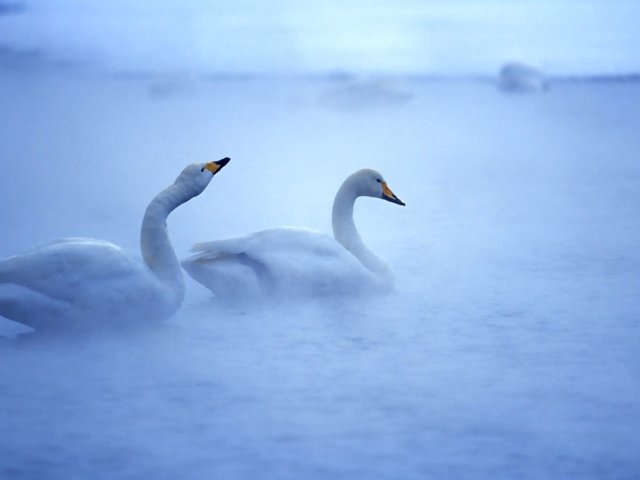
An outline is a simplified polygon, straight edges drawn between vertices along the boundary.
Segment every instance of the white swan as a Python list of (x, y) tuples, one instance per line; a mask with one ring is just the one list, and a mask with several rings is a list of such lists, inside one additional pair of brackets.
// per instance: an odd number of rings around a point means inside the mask
[(40, 245), (22, 254), (0, 260), (0, 316), (34, 327), (37, 331), (74, 328), (84, 329), (112, 325), (143, 323), (167, 318), (177, 311), (184, 298), (184, 282), (181, 268), (168, 237), (166, 219), (175, 208), (203, 192), (215, 174), (230, 161), (227, 157), (219, 161), (187, 166), (172, 185), (157, 195), (147, 207), (142, 223), (140, 242), (144, 263), (130, 257), (119, 247), (108, 242), (86, 238), (64, 238)]
[(300, 228), (278, 228), (260, 231), (243, 237), (217, 241), (198, 243), (192, 249), (198, 253), (182, 261), (182, 265), (191, 277), (224, 299), (263, 296), (297, 296), (353, 293), (368, 290), (391, 290), (393, 286), (393, 276), (388, 266), (366, 247), (356, 229), (353, 219), (353, 210), (356, 199), (361, 196), (380, 198), (401, 205), (405, 205), (389, 188), (381, 174), (372, 169), (362, 169), (349, 176), (338, 190), (333, 204), (332, 225), (335, 239), (328, 235)]

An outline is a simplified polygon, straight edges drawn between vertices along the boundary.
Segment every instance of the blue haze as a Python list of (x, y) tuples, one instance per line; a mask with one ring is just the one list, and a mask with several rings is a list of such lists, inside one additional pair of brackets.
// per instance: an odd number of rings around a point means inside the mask
[[(344, 176), (366, 165), (381, 170), (406, 207), (364, 198), (356, 205), (356, 222), (366, 243), (390, 264), (396, 275), (396, 293), (385, 297), (225, 306), (190, 278), (184, 307), (170, 320), (153, 331), (56, 339), (13, 337), (26, 329), (2, 319), (0, 331), (0, 478), (33, 479), (139, 478), (240, 479), (636, 479), (640, 474), (640, 403), (640, 250), (640, 82), (626, 75), (639, 72), (636, 2), (391, 2), (294, 2), (174, 3), (0, 2), (0, 258), (51, 238), (80, 235), (111, 240), (137, 255), (140, 221), (148, 201), (188, 163), (230, 156), (233, 160), (202, 195), (172, 213), (168, 227), (180, 257), (197, 241), (228, 237), (279, 225), (299, 225), (329, 232), (331, 201)], [(504, 95), (491, 78), (510, 59), (536, 65), (552, 78), (547, 92)]]

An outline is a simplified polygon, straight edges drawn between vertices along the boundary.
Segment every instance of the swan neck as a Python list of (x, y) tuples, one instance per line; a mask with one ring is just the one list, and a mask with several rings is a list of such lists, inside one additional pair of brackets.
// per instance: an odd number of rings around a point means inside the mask
[(348, 250), (368, 269), (374, 273), (385, 276), (390, 276), (390, 271), (386, 263), (374, 254), (363, 242), (358, 232), (353, 219), (353, 212), (356, 199), (360, 196), (357, 191), (356, 181), (354, 177), (349, 177), (341, 186), (336, 195), (333, 206), (332, 217), (332, 225), (334, 237), (338, 242)]
[(350, 246), (357, 244), (362, 242), (353, 220), (353, 212), (355, 202), (358, 196), (352, 183), (347, 179), (342, 185), (338, 191), (334, 200), (332, 215), (332, 226), (334, 238), (346, 248), (350, 250)]
[(169, 238), (166, 221), (170, 213), (176, 208), (194, 196), (182, 185), (175, 183), (157, 195), (150, 203), (147, 208), (142, 222), (140, 243), (143, 260), (148, 267), (160, 280), (173, 286), (178, 285), (183, 289), (183, 278), (180, 265), (172, 246)]

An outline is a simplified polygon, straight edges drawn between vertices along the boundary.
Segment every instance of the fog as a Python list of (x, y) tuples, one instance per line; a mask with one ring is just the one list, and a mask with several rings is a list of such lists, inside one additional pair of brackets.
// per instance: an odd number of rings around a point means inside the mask
[[(167, 224), (178, 257), (186, 256), (193, 242), (230, 237), (285, 224), (330, 232), (332, 198), (345, 177), (362, 166), (379, 169), (406, 207), (368, 198), (358, 200), (354, 218), (364, 241), (394, 270), (396, 290), (390, 295), (228, 304), (188, 277), (183, 307), (168, 321), (146, 330), (46, 337), (29, 334), (29, 329), (0, 317), (0, 478), (227, 478), (231, 479), (564, 478), (636, 478), (640, 471), (639, 408), (640, 188), (640, 82), (626, 75), (638, 71), (634, 3), (519, 2), (504, 9), (494, 2), (408, 3), (394, 10), (383, 2), (353, 3), (342, 17), (334, 4), (306, 9), (286, 2), (219, 5), (224, 20), (208, 31), (212, 9), (203, 9), (201, 26), (176, 20), (177, 13), (196, 18), (201, 4), (189, 1), (179, 9), (167, 1), (121, 10), (122, 4), (56, 2), (0, 3), (0, 160), (0, 259), (56, 237), (83, 236), (113, 241), (138, 258), (140, 221), (150, 198), (171, 183), (186, 164), (230, 156), (232, 160), (202, 194), (171, 213)], [(511, 59), (531, 64), (548, 74), (549, 89), (537, 92), (505, 94), (492, 76)], [(452, 39), (477, 38), (476, 19), (502, 24), (528, 48), (500, 48), (503, 33), (490, 34), (483, 54), (472, 55)], [(405, 27), (426, 18), (437, 17), (436, 36), (412, 37)], [(379, 46), (363, 43), (385, 18)], [(213, 44), (217, 33), (232, 36), (225, 54)], [(423, 63), (416, 61), (431, 38), (439, 39)], [(555, 19), (542, 29), (527, 12)], [(352, 20), (363, 8), (373, 23)], [(289, 41), (270, 41), (297, 26)], [(252, 34), (241, 40), (229, 32), (246, 30)], [(164, 33), (174, 32), (173, 53)], [(567, 51), (550, 48), (561, 40)], [(583, 38), (588, 22), (593, 39)]]
[(299, 73), (352, 72), (457, 75), (464, 74), (491, 75), (507, 60), (518, 60), (534, 64), (555, 74), (580, 75), (631, 73), (639, 71), (640, 32), (637, 27), (640, 5), (633, 0), (612, 0), (604, 4), (597, 0), (521, 0), (510, 2), (491, 0), (405, 0), (399, 3), (386, 0), (330, 0), (323, 2), (277, 0), (266, 3), (258, 0), (242, 0), (237, 2), (192, 0), (176, 2), (170, 0), (110, 1), (85, 0), (80, 4), (71, 0), (15, 0), (0, 11), (0, 44), (20, 55), (38, 55), (55, 64), (84, 63), (96, 68), (130, 72), (161, 70), (170, 72)]

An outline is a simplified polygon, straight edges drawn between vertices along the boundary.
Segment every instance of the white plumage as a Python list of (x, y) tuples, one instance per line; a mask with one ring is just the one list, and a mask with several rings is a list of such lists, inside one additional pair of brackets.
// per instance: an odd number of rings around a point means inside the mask
[(334, 237), (307, 229), (287, 227), (264, 230), (238, 238), (198, 243), (192, 248), (197, 253), (181, 262), (188, 274), (221, 298), (240, 298), (264, 296), (294, 297), (312, 295), (351, 294), (368, 291), (392, 290), (393, 286), (393, 275), (387, 265), (364, 245), (353, 222), (353, 209), (355, 201), (359, 196), (371, 196), (404, 205), (390, 190), (380, 173), (370, 169), (363, 169), (349, 176), (341, 186), (334, 201), (332, 222)]
[(141, 230), (141, 249), (144, 262), (129, 256), (120, 247), (105, 241), (86, 238), (64, 238), (45, 243), (23, 253), (0, 261), (0, 315), (40, 330), (85, 329), (117, 324), (144, 323), (167, 318), (177, 311), (184, 299), (184, 283), (180, 266), (170, 243), (165, 222), (171, 211), (202, 192), (213, 177), (229, 160), (225, 157), (222, 161), (191, 165), (185, 168), (173, 184), (155, 197), (146, 209)]

